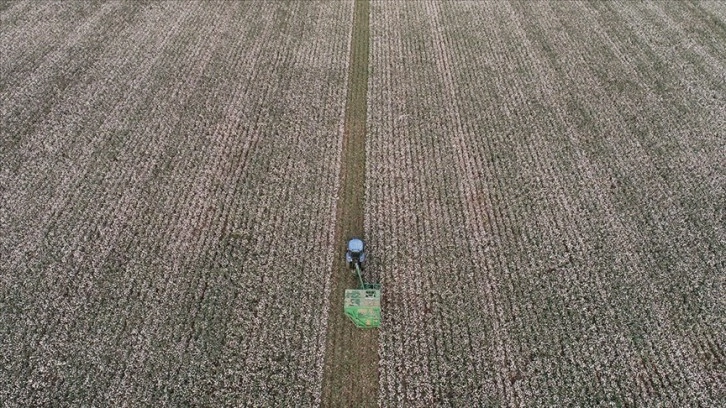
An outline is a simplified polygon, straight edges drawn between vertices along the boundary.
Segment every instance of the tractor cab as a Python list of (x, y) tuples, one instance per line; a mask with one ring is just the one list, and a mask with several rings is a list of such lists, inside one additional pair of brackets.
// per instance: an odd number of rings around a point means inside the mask
[(361, 268), (365, 260), (364, 243), (361, 239), (357, 238), (353, 238), (349, 240), (347, 245), (346, 260), (350, 269), (354, 269), (356, 264)]

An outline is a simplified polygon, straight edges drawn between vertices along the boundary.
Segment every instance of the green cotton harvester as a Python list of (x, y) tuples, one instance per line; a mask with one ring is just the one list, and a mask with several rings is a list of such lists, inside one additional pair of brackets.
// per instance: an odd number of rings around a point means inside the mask
[(364, 282), (362, 276), (362, 266), (366, 258), (364, 242), (358, 238), (353, 238), (348, 241), (346, 255), (346, 260), (349, 268), (353, 273), (357, 275), (359, 286), (355, 289), (346, 289), (344, 301), (344, 312), (358, 328), (378, 328), (380, 325), (380, 303), (381, 297), (380, 284), (368, 283)]

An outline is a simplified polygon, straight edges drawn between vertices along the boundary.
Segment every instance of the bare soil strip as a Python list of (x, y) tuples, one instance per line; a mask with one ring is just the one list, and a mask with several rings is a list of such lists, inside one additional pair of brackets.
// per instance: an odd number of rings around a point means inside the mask
[(348, 238), (364, 235), (365, 166), (365, 134), (366, 130), (369, 33), (369, 0), (357, 0), (355, 4), (351, 45), (348, 88), (345, 116), (340, 184), (336, 220), (336, 257), (333, 262), (329, 304), (330, 308), (322, 393), (322, 406), (376, 406), (378, 393), (378, 330), (358, 330), (342, 313), (344, 292), (346, 288), (356, 287), (357, 283), (353, 276), (346, 272), (343, 255)]

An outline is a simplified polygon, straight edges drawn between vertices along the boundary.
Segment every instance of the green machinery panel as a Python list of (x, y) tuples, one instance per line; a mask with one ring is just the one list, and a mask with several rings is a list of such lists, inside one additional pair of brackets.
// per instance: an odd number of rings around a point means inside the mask
[(344, 307), (344, 312), (353, 322), (359, 328), (379, 328), (381, 317), (380, 314), (380, 302), (381, 294), (379, 289), (347, 289), (345, 292)]

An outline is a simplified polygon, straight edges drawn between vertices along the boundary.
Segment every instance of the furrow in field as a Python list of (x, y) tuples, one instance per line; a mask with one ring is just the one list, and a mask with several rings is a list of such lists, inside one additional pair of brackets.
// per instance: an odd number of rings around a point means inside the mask
[[(343, 255), (346, 243), (350, 238), (360, 237), (367, 241), (369, 247), (377, 245), (368, 239), (365, 228), (366, 132), (368, 76), (369, 70), (369, 0), (356, 0), (353, 4), (349, 44), (349, 52), (347, 92), (342, 133), (339, 181), (336, 204), (334, 257), (331, 265), (329, 290), (326, 290), (328, 310), (326, 347), (321, 400), (323, 406), (374, 406), (378, 393), (378, 330), (361, 330), (355, 327), (342, 312), (342, 305), (345, 289), (355, 287), (356, 283), (347, 269)], [(376, 281), (375, 277), (365, 272), (364, 280)]]

